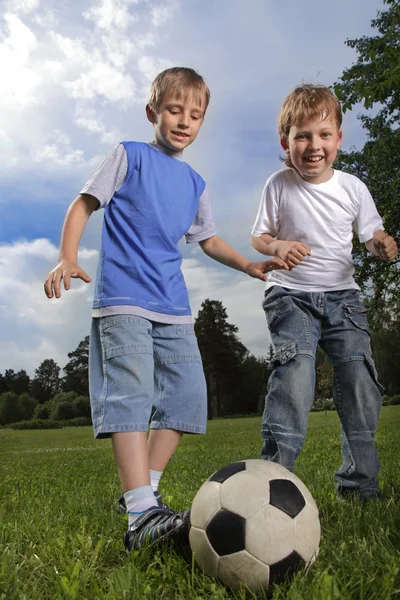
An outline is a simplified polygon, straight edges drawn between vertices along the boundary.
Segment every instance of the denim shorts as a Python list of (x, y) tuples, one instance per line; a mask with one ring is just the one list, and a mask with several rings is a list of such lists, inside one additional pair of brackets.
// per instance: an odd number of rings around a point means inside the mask
[(129, 315), (115, 315), (93, 319), (90, 338), (89, 371), (90, 395), (94, 433), (97, 438), (108, 437), (115, 432), (147, 431), (149, 426), (154, 429), (171, 429), (191, 433), (205, 433), (207, 417), (207, 391), (201, 358), (193, 326), (186, 324), (181, 325), (157, 323), (140, 317)]

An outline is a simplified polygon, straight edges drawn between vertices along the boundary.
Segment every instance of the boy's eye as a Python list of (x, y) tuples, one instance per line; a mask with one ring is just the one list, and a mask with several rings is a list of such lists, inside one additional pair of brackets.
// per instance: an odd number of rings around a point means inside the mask
[(322, 135), (322, 137), (328, 138), (329, 137), (332, 135), (330, 132), (324, 132)]
[(196, 121), (200, 119), (202, 117), (199, 115), (192, 115), (191, 118)]
[(179, 114), (179, 110), (175, 109), (169, 109), (169, 112), (174, 115)]

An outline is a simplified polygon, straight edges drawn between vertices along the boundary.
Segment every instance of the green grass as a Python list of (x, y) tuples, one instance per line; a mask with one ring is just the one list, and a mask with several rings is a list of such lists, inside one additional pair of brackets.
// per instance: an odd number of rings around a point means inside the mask
[[(9, 600), (108, 599), (162, 600), (245, 599), (245, 592), (232, 593), (219, 583), (203, 575), (195, 565), (190, 565), (172, 551), (147, 551), (126, 556), (121, 545), (126, 519), (115, 512), (115, 501), (119, 494), (119, 486), (109, 440), (95, 441), (90, 428), (67, 428), (62, 430), (24, 431), (0, 430), (0, 599)], [(383, 408), (377, 439), (382, 465), (380, 481), (384, 494), (384, 502), (363, 506), (358, 503), (342, 504), (335, 500), (333, 475), (340, 462), (339, 425), (336, 413), (312, 413), (306, 444), (295, 471), (309, 488), (319, 506), (322, 529), (321, 551), (315, 565), (272, 591), (271, 598), (294, 600), (387, 600), (400, 597), (400, 406)], [(161, 490), (166, 501), (178, 509), (188, 508), (200, 484), (215, 470), (235, 460), (259, 457), (260, 446), (260, 418), (210, 421), (207, 436), (185, 436), (163, 477)]]

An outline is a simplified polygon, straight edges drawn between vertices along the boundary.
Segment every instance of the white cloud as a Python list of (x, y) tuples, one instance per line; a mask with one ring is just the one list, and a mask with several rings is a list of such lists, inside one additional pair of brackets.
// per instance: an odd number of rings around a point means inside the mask
[(25, 107), (35, 102), (35, 92), (40, 82), (40, 76), (32, 69), (27, 65), (32, 53), (37, 46), (37, 40), (32, 30), (25, 25), (15, 14), (7, 13), (4, 18), (8, 31), (8, 35), (0, 45), (0, 106), (14, 105), (16, 107)]
[(82, 73), (76, 80), (64, 83), (64, 86), (73, 99), (94, 99), (96, 95), (101, 96), (111, 101), (118, 101), (123, 100), (127, 102), (132, 102), (135, 96), (135, 83), (133, 79), (130, 75), (125, 75), (111, 65), (100, 61), (91, 64), (86, 73)]
[(49, 137), (54, 139), (54, 143), (46, 144), (36, 152), (33, 158), (34, 162), (39, 163), (43, 162), (46, 167), (54, 164), (64, 166), (83, 162), (83, 151), (79, 149), (73, 149), (71, 146), (71, 140), (66, 134), (58, 130), (54, 130)]
[(9, 0), (8, 5), (8, 10), (12, 12), (21, 13), (25, 14), (30, 13), (35, 10), (39, 7), (40, 0)]
[[(72, 351), (89, 331), (90, 321), (92, 286), (73, 280), (71, 290), (63, 293), (60, 300), (50, 300), (45, 297), (43, 286), (46, 275), (56, 265), (58, 253), (57, 248), (44, 239), (38, 239), (32, 242), (20, 241), (13, 244), (0, 246), (0, 287), (2, 299), (0, 309), (0, 329), (2, 333), (2, 342), (0, 348), (0, 362), (2, 369), (11, 368), (18, 370), (22, 367), (32, 374), (35, 368), (46, 358), (54, 358), (62, 368), (66, 363), (68, 352)], [(82, 249), (79, 255), (79, 263), (89, 274), (94, 275), (97, 258), (97, 251)]]
[(179, 2), (176, 0), (164, 0), (163, 4), (159, 5), (153, 6), (151, 10), (151, 18), (152, 22), (156, 27), (160, 27), (164, 25), (172, 17), (179, 6)]
[(113, 27), (117, 27), (120, 31), (124, 32), (135, 19), (134, 15), (129, 12), (129, 2), (125, 2), (122, 0), (101, 0), (98, 5), (94, 5), (82, 14), (85, 19), (92, 20), (99, 28), (108, 30)]

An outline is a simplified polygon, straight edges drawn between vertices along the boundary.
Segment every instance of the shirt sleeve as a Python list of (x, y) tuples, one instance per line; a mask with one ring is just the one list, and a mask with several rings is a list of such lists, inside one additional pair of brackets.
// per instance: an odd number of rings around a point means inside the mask
[(353, 223), (353, 229), (358, 234), (360, 242), (364, 243), (372, 238), (375, 231), (384, 229), (382, 219), (377, 211), (376, 206), (370, 193), (366, 185), (359, 180), (358, 182), (359, 186), (359, 208), (357, 216)]
[(200, 242), (216, 235), (216, 227), (213, 219), (210, 202), (209, 202), (207, 190), (205, 188), (200, 198), (198, 210), (195, 218), (186, 235), (186, 242), (189, 243)]
[(89, 194), (97, 198), (100, 203), (100, 207), (103, 208), (109, 203), (114, 194), (123, 184), (127, 175), (128, 162), (125, 148), (123, 144), (117, 144), (94, 174), (87, 182), (81, 190), (80, 194)]
[(269, 180), (267, 180), (261, 196), (260, 206), (253, 226), (250, 233), (255, 237), (259, 237), (264, 234), (269, 234), (274, 237), (277, 236), (279, 229), (278, 208), (274, 193), (273, 194), (272, 186)]

